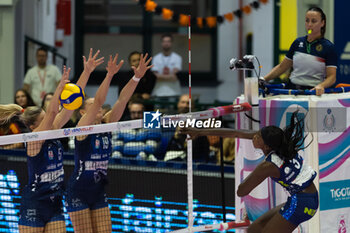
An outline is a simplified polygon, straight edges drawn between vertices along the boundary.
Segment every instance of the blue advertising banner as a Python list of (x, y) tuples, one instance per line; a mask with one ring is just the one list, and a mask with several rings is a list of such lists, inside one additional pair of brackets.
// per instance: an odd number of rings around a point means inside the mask
[(320, 183), (320, 210), (326, 210), (342, 208), (350, 207), (350, 180), (339, 180), (341, 181), (337, 181)]
[(349, 18), (350, 0), (335, 0), (334, 3), (334, 8), (335, 12), (334, 17), (334, 41), (338, 57), (337, 81), (337, 83), (350, 83), (350, 31), (348, 30), (350, 27), (350, 16)]

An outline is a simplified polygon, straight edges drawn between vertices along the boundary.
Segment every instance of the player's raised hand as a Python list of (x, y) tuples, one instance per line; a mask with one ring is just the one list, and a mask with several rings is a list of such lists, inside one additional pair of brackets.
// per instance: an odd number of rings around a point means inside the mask
[(63, 71), (63, 73), (60, 81), (58, 85), (59, 90), (60, 89), (63, 89), (64, 85), (69, 82), (69, 76), (71, 69), (72, 68), (68, 68), (68, 70), (66, 66), (64, 66)]
[(106, 69), (108, 73), (108, 75), (113, 75), (117, 73), (120, 69), (122, 66), (124, 62), (124, 60), (121, 60), (118, 65), (117, 61), (118, 57), (118, 53), (117, 52), (114, 58), (113, 58), (111, 54), (110, 56), (107, 67), (106, 68)]
[(98, 54), (99, 56), (100, 50), (96, 50), (98, 51), (93, 55), (93, 50), (94, 49), (90, 48), (90, 51), (89, 56), (87, 61), (85, 56), (83, 56), (84, 66), (84, 70), (90, 73), (92, 73), (96, 67), (103, 63), (104, 61), (104, 57), (99, 58), (97, 59)]
[(147, 52), (145, 56), (144, 57), (143, 54), (141, 54), (139, 66), (137, 68), (133, 66), (131, 67), (133, 70), (136, 78), (142, 78), (148, 69), (152, 68), (154, 66), (152, 65), (148, 66), (152, 59), (152, 57), (150, 57), (147, 61), (148, 54)]

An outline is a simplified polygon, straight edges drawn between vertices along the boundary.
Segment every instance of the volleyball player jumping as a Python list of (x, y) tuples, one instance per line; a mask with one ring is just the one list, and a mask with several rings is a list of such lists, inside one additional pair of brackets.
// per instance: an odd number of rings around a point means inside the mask
[(291, 123), (283, 130), (275, 126), (270, 126), (264, 127), (259, 131), (247, 131), (227, 129), (183, 129), (181, 133), (190, 134), (192, 137), (202, 135), (212, 135), (224, 137), (236, 137), (248, 139), (252, 139), (254, 147), (263, 151), (265, 155), (265, 160), (256, 167), (253, 172), (248, 175), (238, 187), (237, 195), (241, 197), (248, 195), (252, 190), (270, 176), (273, 180), (281, 185), (290, 193), (287, 202), (280, 205), (268, 211), (251, 224), (248, 229), (247, 233), (291, 233), (297, 226), (313, 217), (319, 207), (318, 192), (313, 182), (316, 176), (316, 172), (309, 166), (304, 163), (303, 159), (298, 153), (304, 143), (305, 137), (303, 135), (303, 119), (297, 118), (297, 112), (293, 112), (291, 119)]
[[(28, 185), (23, 190), (20, 210), (19, 231), (27, 233), (46, 233), (53, 232), (58, 233), (66, 231), (63, 213), (62, 196), (63, 198), (63, 178), (64, 174), (63, 169), (62, 159), (63, 148), (59, 140), (44, 140), (38, 141), (28, 142), (26, 146), (29, 181)], [(4, 105), (0, 105), (0, 124), (11, 121), (12, 117), (18, 117), (22, 121), (34, 132), (56, 129), (60, 129), (70, 118), (73, 112), (69, 110), (63, 109), (59, 112), (59, 97), (65, 84), (68, 80), (70, 69), (64, 68), (63, 76), (47, 109), (46, 114), (40, 107), (28, 107), (25, 111), (18, 105), (14, 104)], [(84, 56), (84, 70), (77, 83), (83, 89), (84, 89), (91, 73), (96, 67), (103, 62), (103, 58), (96, 59), (98, 52), (92, 57), (92, 50), (90, 50), (90, 55), (87, 62)]]
[[(111, 133), (102, 133), (85, 136), (77, 136), (75, 140), (75, 168), (67, 186), (66, 205), (76, 233), (111, 232), (112, 229), (110, 212), (105, 191), (105, 187), (107, 180), (107, 171), (108, 161), (112, 151), (111, 142)], [(82, 116), (78, 123), (78, 127), (94, 124), (101, 124), (101, 122), (111, 123), (119, 121), (130, 98), (137, 86), (139, 81), (143, 76), (147, 70), (153, 66), (148, 66), (151, 60), (151, 58), (146, 61), (148, 55), (142, 56), (138, 67), (133, 67), (134, 72), (134, 76), (123, 89), (118, 99), (114, 105), (111, 111), (102, 116), (102, 105), (104, 104), (106, 97), (112, 78), (119, 70), (123, 64), (123, 61), (117, 64), (118, 53), (114, 58), (110, 57), (107, 67), (107, 75), (97, 91), (95, 98), (90, 98), (86, 100), (80, 110)]]

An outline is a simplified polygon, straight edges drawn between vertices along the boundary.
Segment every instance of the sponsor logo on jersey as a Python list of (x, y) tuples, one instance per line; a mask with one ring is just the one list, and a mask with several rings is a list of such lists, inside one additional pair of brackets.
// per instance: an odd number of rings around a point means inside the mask
[(96, 139), (95, 142), (95, 148), (98, 149), (99, 149), (100, 145), (100, 143), (99, 139)]
[(48, 153), (48, 158), (51, 160), (55, 159), (54, 158), (54, 154), (52, 150), (49, 150)]
[(323, 50), (323, 46), (321, 44), (317, 44), (319, 45), (316, 45), (316, 51), (320, 52), (321, 51)]

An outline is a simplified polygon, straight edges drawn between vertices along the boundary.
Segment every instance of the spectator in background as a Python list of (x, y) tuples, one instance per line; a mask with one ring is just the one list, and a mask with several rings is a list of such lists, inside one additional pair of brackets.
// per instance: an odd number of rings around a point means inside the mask
[(32, 98), (28, 92), (26, 90), (22, 89), (18, 89), (15, 94), (14, 99), (14, 103), (20, 106), (24, 109), (30, 106), (35, 106), (35, 104)]
[(47, 107), (53, 96), (53, 93), (49, 92), (51, 93), (46, 93), (44, 97), (43, 98), (41, 105), (41, 107), (45, 112), (47, 108)]
[[(187, 154), (187, 146), (186, 135), (180, 134), (180, 129), (181, 128), (177, 127), (173, 136), (167, 146), (166, 152), (165, 154), (164, 161), (185, 161)], [(192, 140), (193, 152), (193, 160), (197, 162), (209, 162), (209, 142), (207, 136), (201, 136)], [(189, 95), (184, 93), (179, 99), (177, 107), (178, 109), (178, 113), (180, 114), (189, 113)], [(192, 104), (192, 111), (194, 108), (194, 101)], [(166, 135), (165, 131), (162, 135)]]
[[(113, 139), (117, 141), (112, 145), (116, 145), (114, 148), (113, 157), (132, 157), (140, 159), (145, 159), (154, 161), (157, 160), (155, 156), (161, 139), (161, 131), (157, 129), (153, 129), (135, 128), (137, 129), (122, 130), (115, 135)], [(143, 119), (143, 114), (145, 107), (142, 99), (135, 99), (130, 102), (128, 106), (131, 120)]]
[(111, 105), (109, 104), (105, 104), (103, 105), (102, 106), (102, 114), (103, 116), (108, 112), (111, 110), (112, 110)]
[[(155, 85), (156, 81), (156, 77), (152, 71), (148, 69), (144, 76), (140, 81), (140, 83), (137, 87), (134, 93), (135, 94), (141, 94), (142, 98), (145, 99), (149, 99)], [(137, 51), (133, 51), (135, 52), (130, 53), (128, 59), (130, 67), (131, 68), (126, 75), (119, 78), (118, 77), (119, 94), (124, 87), (129, 81), (133, 75), (133, 71), (132, 67), (138, 67), (140, 61), (141, 53)]]
[(152, 70), (155, 74), (157, 78), (157, 81), (153, 91), (153, 95), (158, 96), (179, 96), (181, 93), (181, 88), (177, 73), (181, 70), (182, 66), (182, 58), (176, 53), (172, 51), (172, 47), (173, 39), (172, 35), (166, 34), (161, 37), (161, 42), (162, 52), (157, 54), (153, 59), (153, 66)]
[[(188, 113), (189, 111), (189, 96), (188, 94), (184, 94), (180, 96), (177, 106), (178, 112), (179, 114)], [(192, 105), (192, 109), (190, 110), (193, 110), (194, 106), (195, 105)]]
[(46, 93), (50, 92), (54, 92), (59, 82), (62, 75), (58, 68), (54, 65), (47, 65), (48, 52), (46, 48), (40, 47), (36, 53), (37, 65), (28, 70), (25, 76), (23, 89), (25, 89), (32, 97), (36, 105), (40, 106), (43, 99)]
[[(207, 136), (210, 146), (210, 154), (209, 159), (210, 157), (210, 162), (214, 162), (214, 161), (218, 164), (220, 164), (221, 159), (220, 142), (220, 137), (218, 136)], [(223, 144), (223, 158), (224, 162), (234, 163), (235, 155), (235, 139), (233, 138), (223, 138), (222, 142)]]

